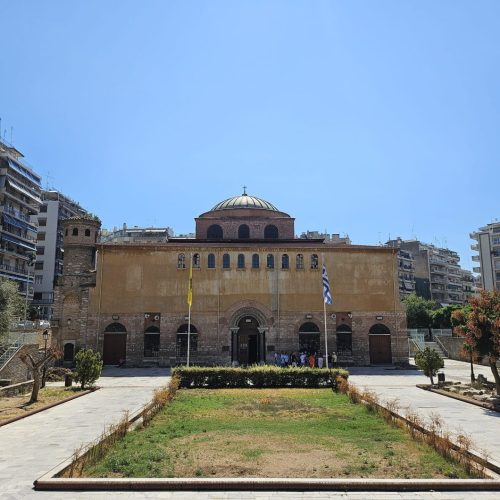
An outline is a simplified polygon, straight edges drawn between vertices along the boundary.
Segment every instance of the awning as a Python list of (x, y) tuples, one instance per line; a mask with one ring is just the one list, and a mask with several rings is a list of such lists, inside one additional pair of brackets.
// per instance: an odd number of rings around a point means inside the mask
[[(20, 276), (1, 274), (4, 276), (8, 276), (9, 281), (10, 280), (14, 280), (24, 282), (28, 282), (28, 279), (26, 278), (18, 277)], [(29, 281), (29, 283), (33, 283), (33, 280), (32, 277)]]
[(4, 212), (3, 217), (5, 222), (6, 222), (11, 225), (19, 228), (24, 230), (36, 232), (36, 227), (29, 224), (25, 222), (19, 220), (9, 215)]
[(2, 233), (1, 237), (2, 241), (8, 241), (12, 243), (32, 251), (36, 251), (36, 244), (33, 243), (32, 245), (29, 244), (20, 240), (13, 236)]
[(42, 200), (38, 197), (29, 192), (28, 190), (19, 184), (8, 177), (7, 180), (10, 186), (16, 189), (37, 203), (40, 204), (42, 203)]
[(8, 158), (8, 162), (10, 167), (29, 179), (39, 185), (41, 184), (41, 178), (14, 160)]

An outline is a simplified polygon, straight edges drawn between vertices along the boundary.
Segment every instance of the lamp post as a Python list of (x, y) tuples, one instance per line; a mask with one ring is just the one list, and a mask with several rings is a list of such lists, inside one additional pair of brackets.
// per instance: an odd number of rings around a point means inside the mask
[[(44, 360), (46, 359), (47, 355), (47, 342), (49, 335), (48, 330), (44, 330), (42, 335), (44, 340)], [(42, 382), (41, 387), (43, 388), (45, 387), (46, 371), (46, 366), (44, 363), (43, 369)]]

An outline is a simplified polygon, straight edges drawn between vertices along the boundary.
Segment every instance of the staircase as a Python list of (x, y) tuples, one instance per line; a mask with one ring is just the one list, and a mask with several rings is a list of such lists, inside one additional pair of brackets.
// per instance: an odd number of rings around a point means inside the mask
[(440, 345), (436, 342), (425, 342), (425, 347), (429, 347), (431, 349), (435, 350), (442, 358), (446, 359), (447, 357), (446, 353), (443, 350)]
[(22, 346), (22, 344), (15, 343), (10, 345), (9, 345), (3, 352), (0, 356), (0, 373), (2, 370), (8, 362), (18, 351)]

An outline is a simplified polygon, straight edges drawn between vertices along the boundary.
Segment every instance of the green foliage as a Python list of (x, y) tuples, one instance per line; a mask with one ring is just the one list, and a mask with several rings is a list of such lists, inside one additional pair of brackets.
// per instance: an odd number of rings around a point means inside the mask
[(17, 285), (12, 281), (0, 277), (0, 342), (4, 339), (9, 332), (11, 323), (15, 318), (17, 316), (22, 316), (23, 313), (18, 314), (19, 303), (20, 299), (22, 306), (21, 310), (24, 311), (24, 305), (20, 296), (19, 295)]
[(310, 388), (325, 387), (336, 387), (336, 377), (348, 378), (348, 371), (341, 369), (333, 369), (333, 370), (314, 368), (294, 367), (284, 368), (273, 366), (264, 365), (245, 368), (219, 367), (178, 367), (173, 370), (172, 375), (180, 377), (182, 386), (194, 388), (223, 388), (227, 387), (240, 388), (255, 388), (306, 387)]
[(82, 349), (75, 354), (75, 374), (74, 379), (81, 384), (81, 388), (83, 389), (87, 386), (92, 386), (99, 377), (101, 373), (103, 364), (102, 362), (100, 353), (90, 349)]
[(462, 308), (458, 305), (454, 304), (451, 304), (431, 311), (431, 319), (433, 328), (443, 329), (447, 329), (452, 328), (453, 324), (452, 319), (452, 315), (454, 311)]
[(405, 306), (407, 317), (407, 322), (408, 328), (429, 328), (432, 324), (432, 315), (433, 311), (439, 308), (436, 302), (422, 298), (414, 294), (410, 294), (403, 299), (403, 303)]
[(433, 383), (433, 377), (437, 375), (438, 370), (444, 367), (444, 362), (438, 352), (433, 349), (427, 347), (422, 351), (418, 352), (415, 357), (415, 361), (418, 368), (422, 370), (426, 376), (430, 378), (432, 385)]

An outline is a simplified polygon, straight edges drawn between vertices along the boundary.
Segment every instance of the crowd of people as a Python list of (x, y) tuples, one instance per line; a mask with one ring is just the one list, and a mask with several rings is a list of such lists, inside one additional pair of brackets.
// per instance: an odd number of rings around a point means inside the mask
[(322, 368), (334, 368), (337, 364), (337, 356), (335, 352), (329, 353), (327, 357), (320, 352), (307, 352), (303, 351), (298, 353), (294, 352), (290, 353), (276, 352), (274, 354), (274, 365), (282, 367), (299, 367)]

